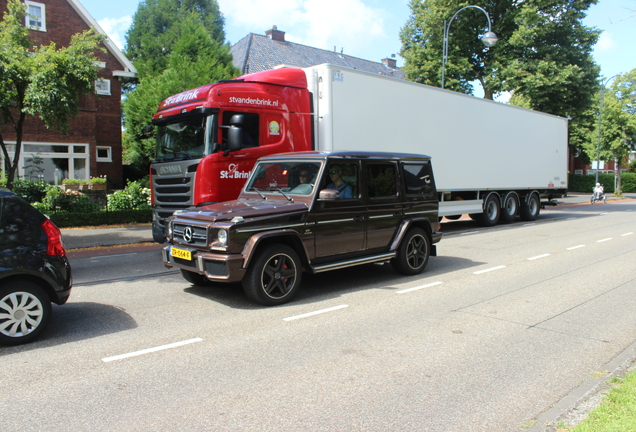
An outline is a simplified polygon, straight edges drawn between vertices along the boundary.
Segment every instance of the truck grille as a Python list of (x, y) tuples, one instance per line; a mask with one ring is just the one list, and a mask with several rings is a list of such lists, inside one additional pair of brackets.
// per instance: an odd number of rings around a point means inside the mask
[[(174, 224), (173, 229), (173, 235), (174, 239), (185, 244), (195, 246), (207, 246), (207, 231), (205, 227), (181, 224)], [(188, 238), (186, 231), (191, 232), (191, 238)]]

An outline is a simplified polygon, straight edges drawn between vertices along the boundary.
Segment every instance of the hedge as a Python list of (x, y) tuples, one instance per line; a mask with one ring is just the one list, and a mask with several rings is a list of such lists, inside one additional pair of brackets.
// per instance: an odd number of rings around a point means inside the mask
[[(595, 175), (588, 175), (570, 174), (569, 177), (568, 190), (571, 192), (584, 192), (591, 193), (595, 185)], [(623, 193), (631, 193), (636, 192), (636, 173), (621, 173), (621, 184)], [(599, 176), (599, 181), (603, 186), (606, 193), (614, 193), (614, 174), (602, 173)]]
[(147, 223), (152, 222), (152, 209), (141, 209), (139, 210), (129, 210), (103, 211), (88, 213), (64, 212), (55, 212), (47, 214), (58, 228), (85, 226), (109, 225), (131, 223)]

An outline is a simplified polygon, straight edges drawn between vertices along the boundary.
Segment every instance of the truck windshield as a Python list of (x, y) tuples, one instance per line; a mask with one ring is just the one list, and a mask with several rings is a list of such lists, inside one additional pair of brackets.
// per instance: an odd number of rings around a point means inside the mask
[(264, 162), (260, 163), (255, 167), (254, 172), (245, 188), (247, 192), (254, 191), (279, 193), (286, 194), (309, 195), (314, 191), (317, 180), (317, 176), (320, 170), (321, 162), (295, 161), (278, 162)]
[(179, 122), (160, 126), (157, 132), (156, 161), (161, 162), (186, 159), (201, 158), (210, 152), (211, 147), (209, 130), (212, 130), (215, 115), (205, 117), (197, 117)]

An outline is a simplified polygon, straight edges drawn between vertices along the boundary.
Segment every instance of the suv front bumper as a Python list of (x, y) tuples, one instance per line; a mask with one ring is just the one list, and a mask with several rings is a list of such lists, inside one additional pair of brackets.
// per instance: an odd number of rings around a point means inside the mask
[(230, 254), (230, 255), (210, 253), (178, 246), (179, 250), (188, 250), (191, 254), (191, 260), (179, 258), (172, 255), (172, 244), (163, 248), (162, 252), (164, 265), (167, 267), (175, 267), (196, 273), (205, 275), (209, 280), (220, 282), (238, 282), (242, 280), (247, 269), (243, 268), (244, 260), (243, 255), (237, 254)]

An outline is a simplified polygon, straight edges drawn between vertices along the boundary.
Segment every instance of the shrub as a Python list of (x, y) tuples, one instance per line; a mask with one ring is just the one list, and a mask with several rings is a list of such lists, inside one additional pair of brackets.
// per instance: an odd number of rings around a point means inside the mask
[(59, 188), (51, 187), (42, 201), (45, 210), (38, 209), (38, 210), (48, 212), (62, 211), (71, 212), (80, 212), (89, 213), (99, 211), (99, 206), (90, 202), (86, 196), (82, 192), (69, 190), (65, 191)]
[(101, 211), (89, 213), (83, 212), (60, 212), (46, 213), (58, 228), (86, 226), (109, 225), (131, 223), (148, 223), (152, 221), (152, 209), (142, 209), (140, 210)]
[(66, 178), (62, 180), (62, 184), (67, 185), (76, 185), (80, 183), (78, 179), (70, 178)]
[(16, 179), (13, 184), (13, 191), (15, 194), (20, 196), (30, 203), (38, 202), (43, 200), (51, 186), (44, 181), (20, 180)]
[(623, 192), (632, 193), (636, 192), (636, 173), (622, 173), (621, 176), (622, 190)]
[[(569, 174), (568, 191), (573, 192), (581, 192), (592, 193), (595, 183), (595, 176), (592, 175)], [(601, 173), (599, 176), (599, 181), (603, 186), (606, 193), (614, 193), (614, 174)]]
[(106, 184), (107, 182), (107, 177), (105, 176), (102, 176), (98, 177), (91, 177), (89, 180), (90, 184)]
[(124, 190), (115, 191), (113, 194), (108, 195), (108, 211), (118, 210), (139, 209), (147, 209), (151, 208), (150, 195), (150, 190), (141, 186), (140, 182), (128, 182)]

